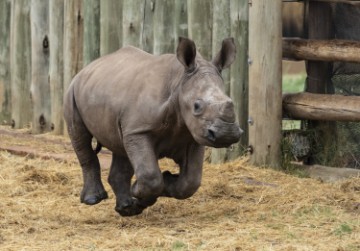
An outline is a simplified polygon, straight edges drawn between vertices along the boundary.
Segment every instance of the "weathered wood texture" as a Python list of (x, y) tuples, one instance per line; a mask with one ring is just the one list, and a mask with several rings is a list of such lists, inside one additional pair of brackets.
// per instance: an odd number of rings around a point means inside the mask
[[(337, 137), (335, 122), (319, 121), (306, 121), (307, 129), (315, 132), (316, 137), (313, 138), (311, 149), (323, 149), (322, 151), (318, 151), (315, 153), (311, 153), (307, 161), (312, 164), (317, 163), (328, 163), (333, 157), (332, 151), (328, 151), (327, 149), (332, 149), (337, 146), (334, 141)], [(334, 39), (334, 33), (332, 15), (332, 9), (330, 3), (320, 2), (309, 2), (307, 8), (307, 27), (308, 39), (322, 40), (327, 39)], [(327, 62), (308, 60), (306, 63), (307, 78), (305, 88), (305, 92), (324, 94), (334, 94), (334, 88), (331, 79), (333, 67), (332, 62)]]
[(332, 95), (326, 94), (298, 93), (294, 94), (283, 94), (283, 108), (284, 116), (294, 119), (305, 120), (339, 121), (360, 121), (360, 96), (354, 96)]
[(23, 128), (30, 125), (32, 115), (32, 109), (30, 95), (31, 71), (30, 67), (31, 63), (31, 39), (30, 16), (30, 5), (31, 1), (25, 0), (13, 0), (12, 3), (11, 32), (10, 65), (11, 69), (11, 111), (12, 127), (16, 129)]
[(8, 124), (10, 121), (10, 112), (11, 114), (10, 99), (10, 59), (9, 55), (10, 49), (10, 30), (11, 4), (10, 0), (2, 0), (0, 3), (0, 124)]
[(174, 29), (175, 35), (174, 47), (176, 50), (178, 43), (178, 37), (182, 36), (184, 37), (188, 37), (188, 25), (187, 20), (188, 22), (188, 16), (187, 1), (175, 1), (175, 10), (174, 21), (175, 31)]
[[(212, 42), (212, 58), (219, 52), (224, 38), (230, 37), (230, 0), (213, 0), (213, 14), (212, 21), (213, 19)], [(222, 148), (218, 149), (214, 148), (213, 147), (211, 155), (211, 162), (215, 164), (222, 163), (226, 161), (228, 157), (228, 148)], [(223, 78), (227, 95), (230, 95), (230, 74), (229, 69), (225, 69), (222, 73)]]
[(83, 53), (83, 65), (85, 66), (100, 56), (100, 0), (83, 0), (84, 18), (84, 30)]
[(240, 139), (239, 143), (233, 145), (232, 149), (229, 152), (229, 159), (234, 159), (244, 154), (249, 142), (248, 116), (249, 96), (249, 68), (248, 64), (249, 14), (249, 7), (248, 0), (230, 0), (231, 33), (231, 35), (235, 40), (237, 51), (236, 58), (230, 69), (230, 96), (234, 103), (235, 112), (240, 126), (244, 131)]
[(175, 21), (174, 17), (175, 13), (175, 1), (161, 0), (157, 0), (155, 6), (154, 12), (153, 27), (154, 38), (153, 49), (153, 53), (157, 55), (168, 53), (175, 53), (175, 40), (178, 41), (175, 37)]
[(122, 0), (101, 0), (100, 3), (100, 56), (105, 55), (115, 51), (121, 48), (122, 42), (122, 9), (123, 5)]
[(143, 33), (143, 21), (146, 1), (140, 0), (124, 0), (123, 5), (124, 12), (123, 13), (123, 45), (132, 45), (136, 47), (143, 48), (142, 41), (143, 41), (142, 37)]
[(209, 0), (188, 0), (188, 27), (189, 37), (195, 41), (197, 48), (200, 54), (207, 60), (211, 60), (211, 53), (212, 49), (211, 45), (212, 37), (212, 28), (213, 2)]
[(156, 1), (154, 0), (145, 0), (144, 7), (143, 5), (144, 11), (144, 16), (142, 21), (142, 25), (143, 29), (141, 33), (141, 42), (142, 46), (141, 48), (145, 51), (151, 53), (153, 52), (154, 40), (154, 16)]
[(252, 149), (250, 157), (251, 163), (258, 166), (265, 166), (279, 167), (281, 162), (280, 155), (282, 111), (282, 104), (281, 100), (282, 96), (281, 84), (282, 76), (281, 68), (282, 52), (282, 29), (281, 20), (282, 0), (276, 0), (272, 1), (264, 0), (253, 1), (249, 8), (249, 58), (250, 62), (249, 73), (249, 144)]
[(63, 37), (64, 25), (63, 21), (64, 13), (64, 4), (63, 0), (51, 0), (49, 3), (49, 20), (50, 26), (49, 30), (50, 36), (50, 64), (49, 73), (50, 85), (51, 107), (51, 117), (52, 127), (54, 134), (62, 134), (64, 129), (63, 112), (63, 94), (64, 90), (63, 77)]
[(51, 104), (49, 80), (49, 0), (31, 0), (31, 93), (33, 110), (32, 127), (32, 132), (35, 134), (46, 132), (51, 130)]
[(333, 40), (295, 39), (283, 38), (283, 58), (295, 60), (304, 60), (327, 61), (342, 61), (349, 62), (360, 63), (360, 42), (356, 41), (338, 40)]
[(64, 74), (64, 91), (66, 91), (76, 73), (80, 71), (82, 67), (83, 53), (83, 19), (82, 4), (82, 0), (65, 0), (64, 5), (64, 43), (63, 58), (64, 68), (63, 66)]

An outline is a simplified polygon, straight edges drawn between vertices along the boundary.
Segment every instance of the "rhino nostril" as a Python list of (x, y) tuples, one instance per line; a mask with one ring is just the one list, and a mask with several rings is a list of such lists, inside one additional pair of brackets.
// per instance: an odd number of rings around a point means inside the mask
[(209, 140), (214, 141), (216, 140), (216, 136), (214, 131), (210, 129), (208, 129), (208, 135), (207, 136)]

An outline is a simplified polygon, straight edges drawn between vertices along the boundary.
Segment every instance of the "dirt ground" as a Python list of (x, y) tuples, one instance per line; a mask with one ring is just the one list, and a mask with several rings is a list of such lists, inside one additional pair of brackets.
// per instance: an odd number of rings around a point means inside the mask
[[(360, 177), (329, 184), (312, 179), (294, 177), (278, 171), (253, 167), (249, 165), (246, 158), (222, 165), (212, 165), (205, 163), (203, 180), (201, 188), (192, 198), (182, 201), (161, 197), (155, 205), (145, 210), (142, 215), (128, 218), (123, 218), (114, 211), (115, 203), (114, 195), (106, 181), (110, 154), (106, 151), (101, 154), (103, 180), (110, 198), (93, 207), (80, 204), (79, 199), (82, 184), (81, 171), (67, 138), (48, 136), (32, 136), (24, 132), (16, 136), (6, 130), (0, 131), (0, 148), (9, 150), (0, 152), (0, 250), (292, 250), (332, 250), (336, 251), (351, 250), (360, 250)], [(174, 164), (169, 160), (161, 160), (162, 169), (175, 171)]]

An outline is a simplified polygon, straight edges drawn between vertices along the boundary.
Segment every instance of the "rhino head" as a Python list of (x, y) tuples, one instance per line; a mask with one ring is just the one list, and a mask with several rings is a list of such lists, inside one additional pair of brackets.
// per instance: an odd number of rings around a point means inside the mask
[(223, 40), (221, 50), (211, 62), (204, 60), (200, 55), (196, 56), (196, 48), (195, 44), (192, 40), (185, 38), (180, 38), (176, 54), (178, 59), (185, 68), (180, 88), (179, 99), (179, 103), (181, 115), (187, 127), (195, 140), (199, 144), (218, 148), (227, 147), (234, 143), (238, 142), (242, 131), (236, 122), (233, 102), (224, 92), (224, 83), (220, 72), (231, 65), (235, 58), (236, 50), (233, 38)]

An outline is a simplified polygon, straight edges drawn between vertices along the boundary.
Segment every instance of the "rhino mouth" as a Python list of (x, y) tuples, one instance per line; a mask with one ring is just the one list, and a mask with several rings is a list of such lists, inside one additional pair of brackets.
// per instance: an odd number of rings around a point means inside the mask
[(217, 119), (205, 129), (203, 133), (203, 138), (205, 139), (206, 143), (205, 145), (217, 148), (229, 147), (231, 145), (239, 141), (240, 137), (243, 132), (237, 123), (229, 123), (224, 121), (220, 119)]

